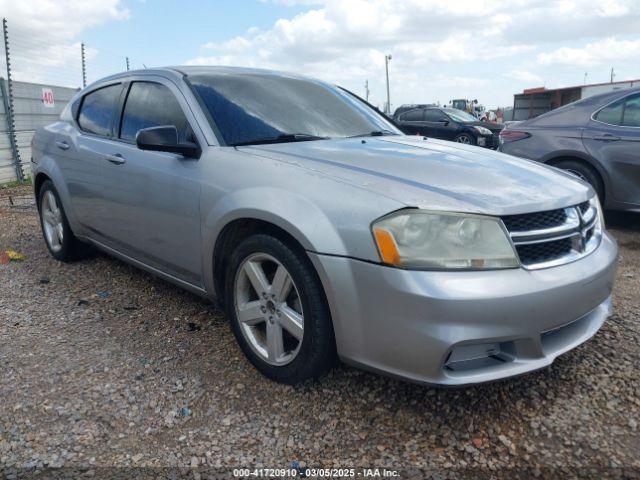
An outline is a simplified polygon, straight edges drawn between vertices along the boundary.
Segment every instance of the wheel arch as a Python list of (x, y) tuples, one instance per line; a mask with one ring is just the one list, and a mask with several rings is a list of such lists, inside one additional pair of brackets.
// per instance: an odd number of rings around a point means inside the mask
[(605, 201), (609, 198), (610, 186), (610, 179), (605, 169), (601, 166), (599, 162), (583, 152), (575, 151), (558, 151), (547, 155), (540, 159), (540, 162), (551, 166), (554, 166), (563, 161), (575, 161), (586, 165), (594, 170), (600, 177), (604, 191), (603, 193)]
[(36, 206), (39, 211), (40, 206), (38, 200), (41, 188), (46, 180), (52, 181), (50, 177), (46, 173), (42, 172), (38, 172), (34, 178), (33, 183), (35, 199), (36, 199)]
[(226, 224), (217, 237), (215, 243), (212, 257), (213, 283), (215, 294), (220, 303), (223, 303), (225, 297), (224, 284), (224, 278), (228, 263), (227, 262), (235, 246), (252, 235), (258, 233), (268, 234), (280, 240), (299, 253), (305, 254), (306, 249), (303, 245), (296, 237), (280, 226), (265, 220), (253, 217), (241, 217), (233, 220)]

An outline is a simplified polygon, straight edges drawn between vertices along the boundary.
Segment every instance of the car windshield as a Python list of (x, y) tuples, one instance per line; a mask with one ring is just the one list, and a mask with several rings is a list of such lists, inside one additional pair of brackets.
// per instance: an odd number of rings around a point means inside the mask
[(226, 145), (239, 145), (319, 140), (324, 139), (386, 134), (402, 134), (381, 115), (354, 96), (338, 88), (316, 81), (277, 75), (252, 73), (248, 74), (204, 74), (190, 75), (188, 79)]
[(469, 122), (473, 122), (477, 121), (477, 118), (470, 114), (464, 111), (457, 109), (443, 109), (444, 112), (455, 121), (464, 123)]

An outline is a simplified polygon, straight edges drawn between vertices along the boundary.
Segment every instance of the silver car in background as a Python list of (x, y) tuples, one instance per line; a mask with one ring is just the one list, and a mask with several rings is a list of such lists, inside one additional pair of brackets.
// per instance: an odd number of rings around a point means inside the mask
[(274, 380), (293, 384), (323, 374), (338, 360), (421, 383), (462, 385), (504, 378), (541, 368), (594, 335), (611, 312), (611, 293), (616, 269), (617, 245), (604, 229), (600, 205), (592, 187), (578, 179), (545, 166), (481, 148), (401, 134), (383, 115), (349, 92), (313, 79), (270, 71), (211, 67), (180, 67), (129, 72), (106, 78), (78, 92), (57, 122), (37, 131), (33, 143), (34, 183), (45, 241), (53, 257), (65, 262), (79, 257), (86, 242), (193, 292), (223, 303), (240, 347), (257, 369)]

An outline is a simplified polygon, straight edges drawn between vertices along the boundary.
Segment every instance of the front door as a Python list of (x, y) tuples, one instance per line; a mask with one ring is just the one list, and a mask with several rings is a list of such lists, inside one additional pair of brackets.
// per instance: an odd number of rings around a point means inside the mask
[(196, 286), (202, 286), (200, 212), (200, 195), (201, 167), (199, 160), (186, 158), (178, 154), (139, 150), (135, 142), (135, 136), (140, 129), (170, 124), (177, 128), (181, 142), (197, 140), (190, 124), (195, 122), (183, 96), (176, 86), (167, 80), (158, 77), (157, 81), (134, 81), (129, 84), (121, 120), (117, 130), (118, 142), (114, 142), (114, 146), (104, 167), (104, 181), (105, 185), (104, 206), (108, 212), (105, 220), (109, 225), (109, 243), (116, 249), (155, 268)]

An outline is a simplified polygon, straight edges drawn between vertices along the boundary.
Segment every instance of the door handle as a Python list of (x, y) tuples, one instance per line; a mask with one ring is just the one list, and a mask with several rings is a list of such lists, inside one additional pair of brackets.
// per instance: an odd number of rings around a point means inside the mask
[(121, 154), (111, 154), (105, 156), (105, 159), (111, 163), (118, 165), (124, 164), (125, 163), (125, 159), (123, 158)]
[(594, 135), (593, 140), (600, 141), (616, 141), (620, 140), (620, 137), (610, 134), (604, 134), (600, 135)]
[(71, 147), (70, 146), (66, 141), (56, 141), (55, 143), (57, 147), (63, 150), (67, 150)]

